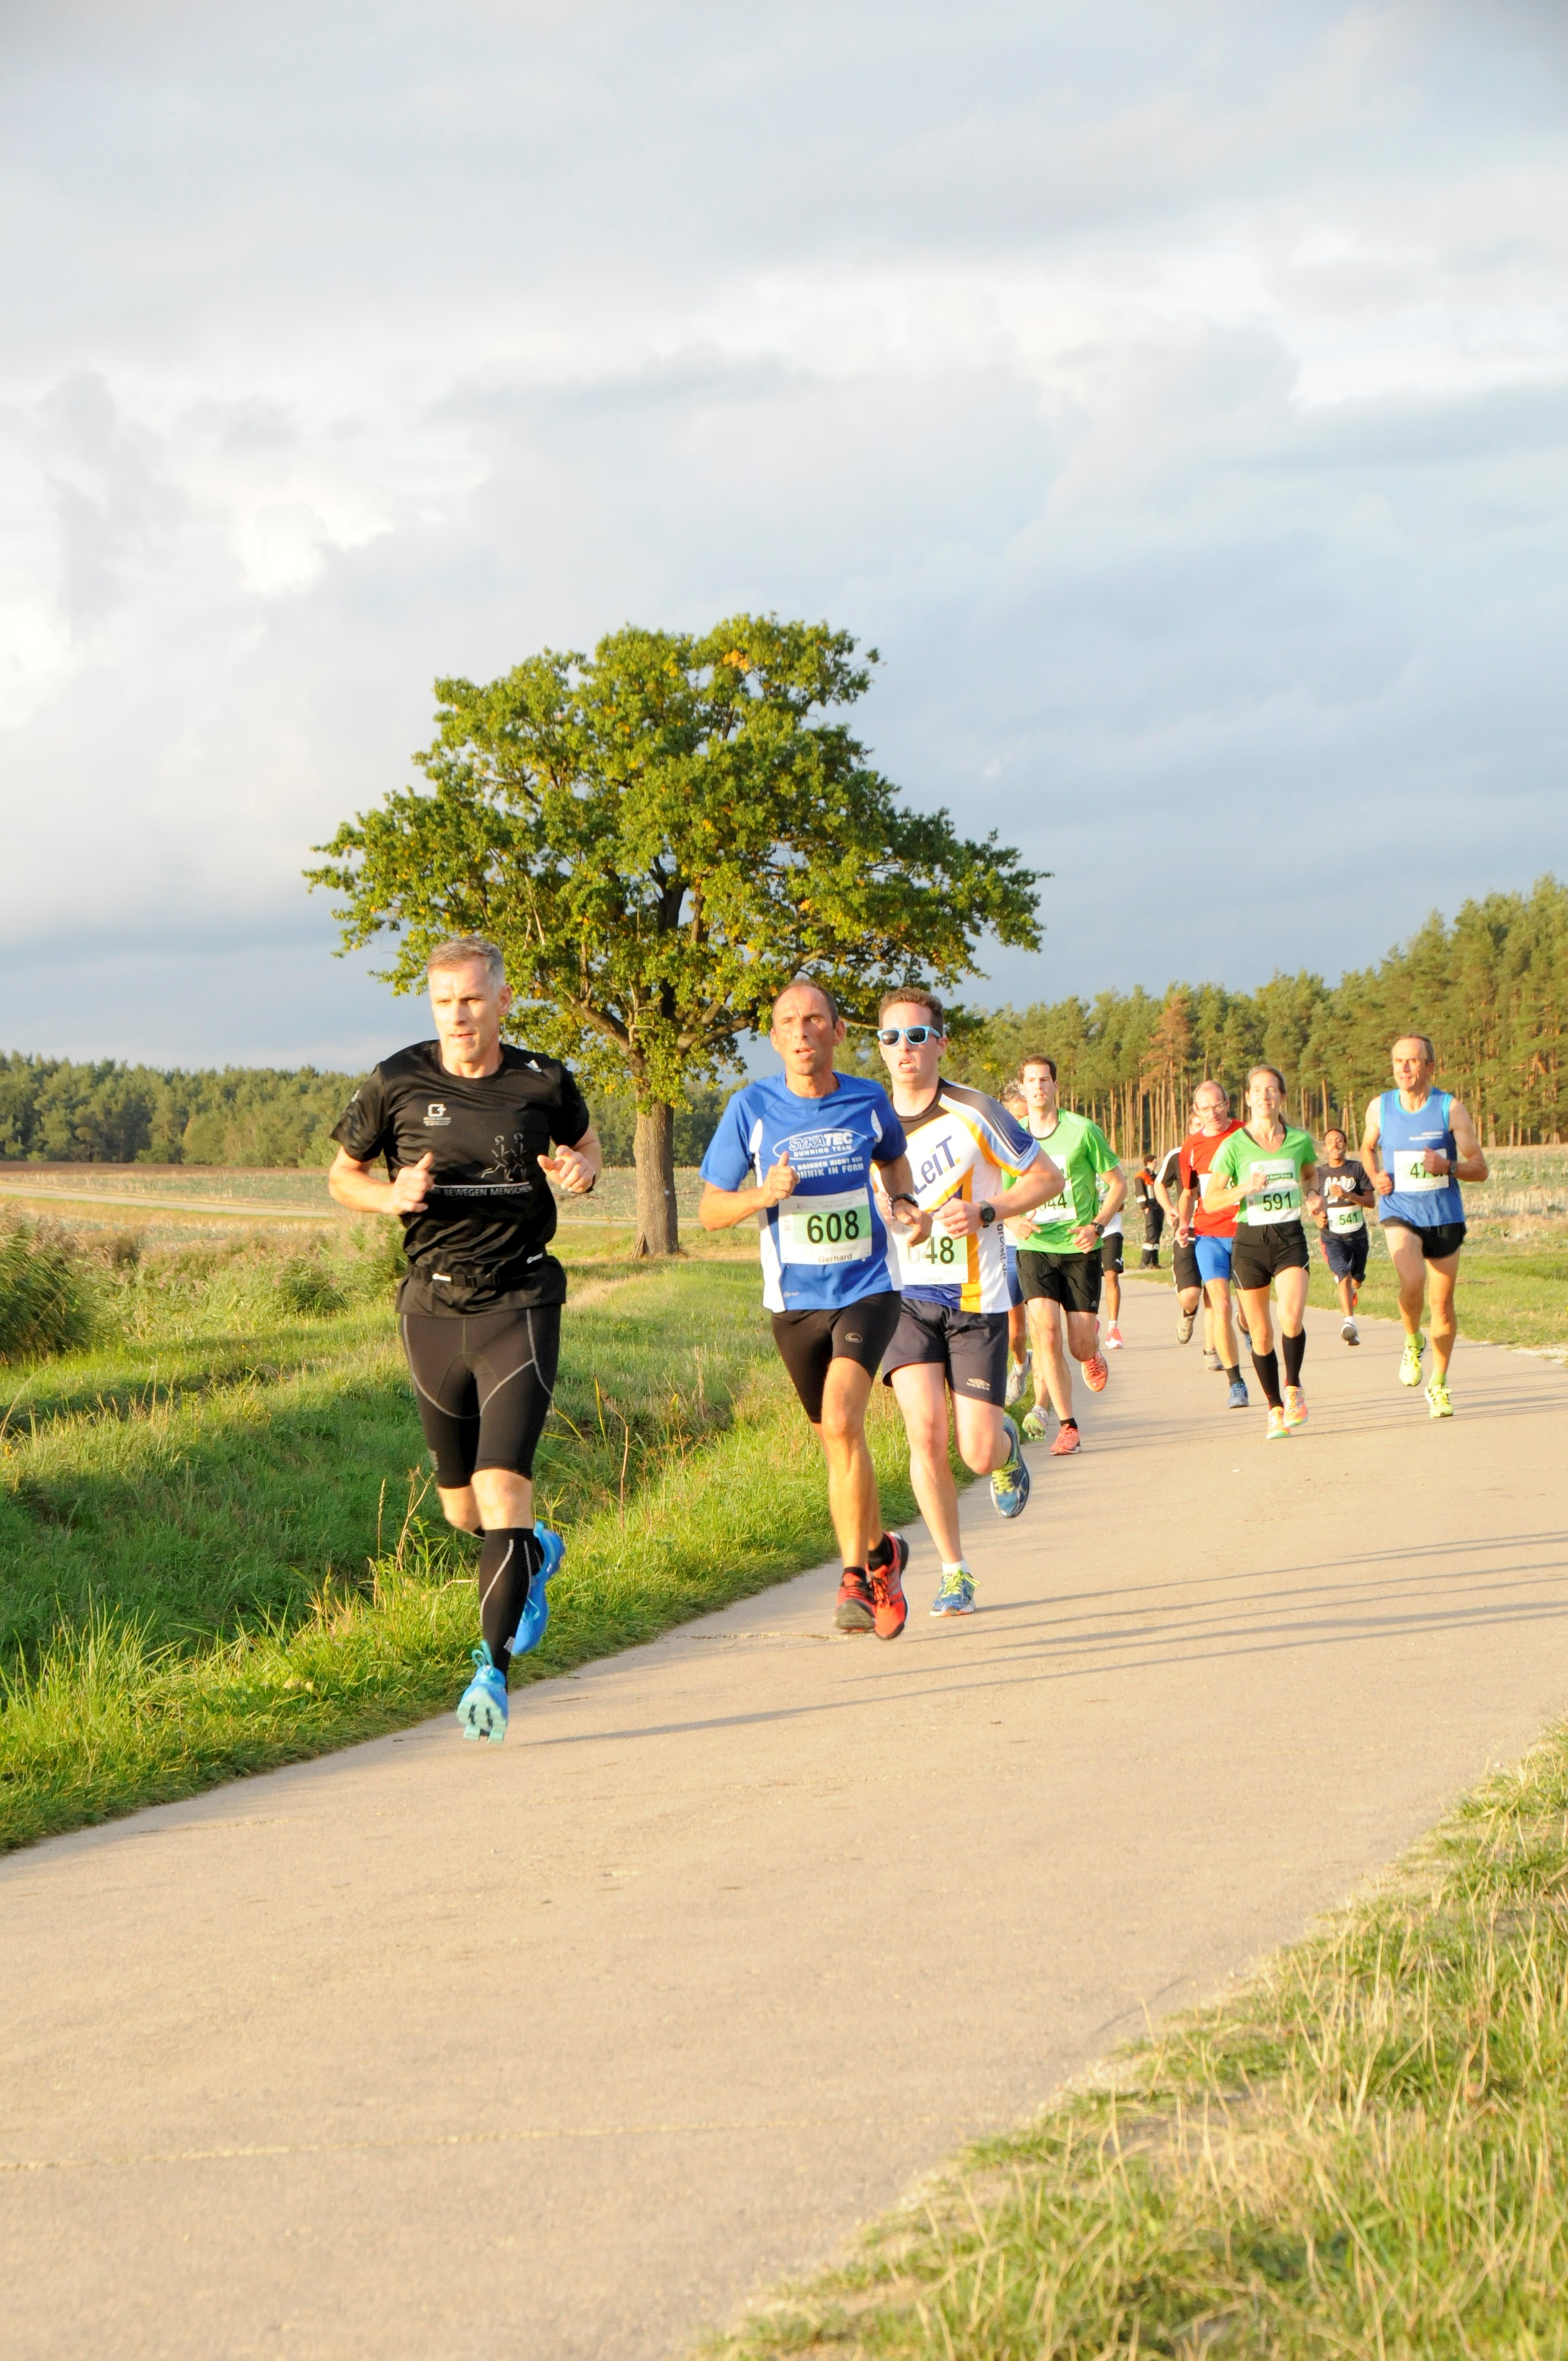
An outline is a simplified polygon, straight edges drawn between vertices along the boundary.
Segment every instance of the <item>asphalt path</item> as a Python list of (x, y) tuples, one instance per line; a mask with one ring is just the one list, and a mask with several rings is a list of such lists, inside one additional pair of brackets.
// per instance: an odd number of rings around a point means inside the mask
[(1081, 1408), (1087, 1448), (1067, 1463), (1034, 1450), (1035, 1499), (1014, 1527), (994, 1521), (981, 1487), (965, 1509), (982, 1612), (961, 1623), (931, 1622), (933, 1554), (916, 1535), (908, 1632), (894, 1645), (829, 1636), (836, 1575), (822, 1569), (641, 1649), (524, 1693), (504, 1749), (465, 1746), (449, 1720), (40, 1847), (0, 1864), (0, 2276), (9, 2357), (289, 2356), (635, 2361), (674, 2353), (769, 2282), (827, 2257), (968, 2136), (1013, 2122), (1146, 2021), (1207, 1995), (1379, 1870), (1487, 1768), (1521, 1752), (1568, 1696), (1568, 1386), (1555, 1366), (1498, 1349), (1461, 1346), (1451, 1424), (1397, 1385), (1398, 1331), (1370, 1323), (1358, 1353), (1312, 1316), (1307, 1428), (1274, 1446), (1174, 1334), (1169, 1293), (1132, 1284), (1109, 1392)]

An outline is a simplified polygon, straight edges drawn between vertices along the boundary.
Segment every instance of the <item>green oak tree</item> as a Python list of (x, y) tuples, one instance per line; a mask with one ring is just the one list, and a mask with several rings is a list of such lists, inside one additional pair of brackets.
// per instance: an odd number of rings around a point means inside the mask
[(857, 664), (854, 638), (825, 626), (739, 615), (700, 636), (627, 627), (602, 639), (591, 656), (545, 650), (488, 685), (438, 680), (438, 736), (415, 761), (428, 784), (399, 791), (337, 829), (310, 883), (336, 889), (345, 950), (390, 929), (401, 939), (388, 981), (416, 986), (432, 944), (453, 933), (481, 932), (505, 950), (519, 1037), (570, 1061), (585, 1081), (633, 1093), (640, 1253), (676, 1249), (672, 1117), (686, 1089), (734, 1066), (744, 1033), (765, 1027), (773, 997), (796, 974), (807, 972), (862, 1016), (886, 984), (916, 974), (944, 985), (970, 972), (981, 936), (1036, 948), (1036, 877), (1011, 849), (959, 837), (946, 814), (908, 811), (837, 715), (866, 692), (874, 649)]

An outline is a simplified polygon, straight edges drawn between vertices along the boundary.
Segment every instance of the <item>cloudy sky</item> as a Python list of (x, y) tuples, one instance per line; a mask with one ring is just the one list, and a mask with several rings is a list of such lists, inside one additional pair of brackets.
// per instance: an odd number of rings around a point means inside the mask
[(1278, 0), (801, 0), (781, 8), (456, 0), (431, 5), (10, 0), (0, 19), (0, 180), (7, 294), (0, 378), (0, 1047), (179, 1060), (365, 1062), (419, 1027), (356, 961), (334, 961), (330, 908), (299, 881), (312, 842), (410, 776), (440, 672), (488, 677), (543, 644), (583, 646), (625, 620), (696, 627), (742, 608), (827, 618), (883, 651), (861, 729), (909, 798), (992, 826), (1046, 869), (1044, 956), (995, 955), (980, 1001), (1359, 963), (1465, 895), (1568, 869), (1563, 778), (1568, 636), (1568, 19), (1557, 0), (1344, 5)]

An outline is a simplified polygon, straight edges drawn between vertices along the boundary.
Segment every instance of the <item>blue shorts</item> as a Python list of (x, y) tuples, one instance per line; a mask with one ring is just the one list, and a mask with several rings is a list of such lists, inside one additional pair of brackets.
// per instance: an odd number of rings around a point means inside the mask
[(1232, 1274), (1234, 1238), (1198, 1234), (1194, 1239), (1194, 1248), (1201, 1278), (1205, 1283), (1216, 1279), (1229, 1280)]
[(1012, 1241), (1004, 1241), (1005, 1273), (1009, 1304), (1013, 1308), (1020, 1308), (1025, 1301), (1018, 1276), (1017, 1247)]

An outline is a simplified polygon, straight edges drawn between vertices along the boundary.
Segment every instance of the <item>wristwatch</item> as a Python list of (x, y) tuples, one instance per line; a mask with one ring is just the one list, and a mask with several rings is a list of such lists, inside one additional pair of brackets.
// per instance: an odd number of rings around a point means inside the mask
[(1104, 1225), (1101, 1219), (1096, 1218), (1091, 1220), (1088, 1226), (1093, 1228), (1097, 1235), (1103, 1239), (1104, 1232)]
[(997, 1216), (994, 1202), (986, 1201), (981, 1203), (980, 1210), (980, 1222), (982, 1228), (989, 1228), (995, 1223)]

